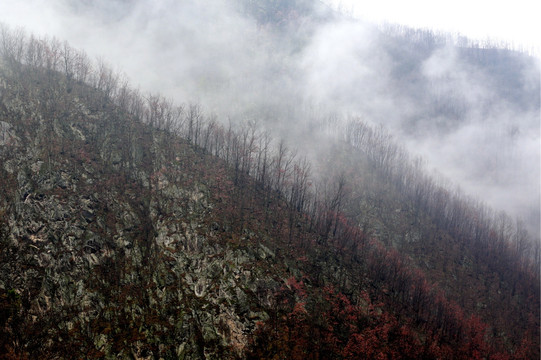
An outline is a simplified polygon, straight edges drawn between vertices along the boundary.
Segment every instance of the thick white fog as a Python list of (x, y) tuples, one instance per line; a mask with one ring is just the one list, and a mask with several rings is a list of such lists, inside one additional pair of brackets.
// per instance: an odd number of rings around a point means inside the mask
[[(304, 125), (313, 116), (333, 113), (344, 119), (353, 114), (372, 124), (382, 124), (413, 153), (426, 159), (429, 169), (434, 169), (460, 186), (464, 192), (479, 197), (490, 205), (525, 219), (531, 233), (539, 236), (540, 176), (540, 125), (539, 100), (534, 94), (539, 91), (539, 59), (519, 60), (521, 72), (494, 76), (489, 63), (484, 69), (469, 61), (479, 55), (466, 56), (454, 45), (437, 45), (434, 50), (406, 48), (416, 42), (403, 44), (374, 26), (338, 16), (319, 3), (305, 13), (294, 13), (290, 21), (282, 26), (271, 25), (247, 7), (248, 1), (218, 0), (190, 1), (137, 1), (3, 0), (0, 4), (0, 21), (13, 28), (20, 27), (39, 37), (53, 36), (106, 61), (116, 70), (125, 73), (133, 85), (145, 91), (159, 92), (177, 102), (196, 102), (222, 120), (255, 120), (279, 133), (302, 134)], [(535, 99), (525, 102), (514, 98), (523, 93), (533, 95)]]

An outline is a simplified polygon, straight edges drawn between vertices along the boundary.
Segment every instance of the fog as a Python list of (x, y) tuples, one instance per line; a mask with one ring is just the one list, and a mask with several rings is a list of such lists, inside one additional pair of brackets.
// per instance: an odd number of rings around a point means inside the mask
[[(125, 73), (133, 85), (145, 91), (158, 92), (180, 103), (197, 102), (209, 113), (215, 113), (220, 120), (254, 120), (280, 134), (303, 134), (305, 124), (315, 117), (333, 113), (341, 120), (355, 114), (370, 124), (383, 124), (409, 151), (426, 159), (429, 170), (434, 169), (460, 186), (464, 192), (479, 197), (490, 205), (525, 219), (531, 233), (539, 236), (540, 160), (539, 60), (522, 56), (505, 60), (521, 71), (506, 74), (490, 64), (480, 68), (472, 59), (483, 55), (467, 55), (455, 46), (440, 44), (431, 49), (407, 47), (418, 43), (414, 41), (404, 43), (374, 26), (334, 14), (322, 4), (305, 2), (293, 12), (280, 15), (289, 21), (282, 23), (263, 14), (258, 2), (226, 0), (180, 1), (107, 0), (89, 1), (61, 0), (3, 0), (0, 4), (0, 21), (13, 27), (20, 27), (38, 36), (55, 36), (94, 57), (103, 59), (116, 70)], [(311, 139), (298, 139), (297, 143), (309, 143)]]

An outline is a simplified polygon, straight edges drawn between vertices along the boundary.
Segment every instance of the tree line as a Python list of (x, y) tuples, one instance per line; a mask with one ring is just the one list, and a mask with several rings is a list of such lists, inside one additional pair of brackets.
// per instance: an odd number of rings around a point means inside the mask
[[(317, 218), (325, 218), (325, 233), (336, 232), (337, 216), (345, 202), (345, 178), (339, 174), (335, 174), (336, 184), (313, 183), (310, 162), (290, 149), (284, 141), (276, 141), (268, 131), (261, 131), (255, 123), (236, 125), (231, 122), (225, 126), (213, 116), (206, 116), (199, 104), (177, 105), (171, 100), (155, 94), (143, 94), (140, 90), (132, 88), (126, 78), (110, 69), (102, 59), (94, 64), (86, 53), (76, 50), (54, 38), (37, 38), (32, 35), (28, 36), (20, 29), (13, 31), (3, 25), (0, 29), (0, 55), (12, 71), (23, 78), (33, 72), (40, 72), (54, 90), (49, 101), (53, 103), (64, 93), (70, 93), (76, 86), (81, 96), (96, 108), (114, 105), (133, 121), (148, 124), (153, 128), (178, 135), (209, 153), (222, 159), (233, 168), (235, 183), (243, 182), (246, 177), (257, 179), (257, 186), (269, 193), (281, 193), (295, 211), (306, 212)], [(481, 202), (439, 183), (422, 168), (422, 160), (410, 158), (406, 150), (397, 144), (384, 127), (373, 128), (358, 118), (351, 118), (341, 130), (343, 140), (366, 155), (379, 173), (399, 190), (414, 206), (417, 216), (428, 215), (442, 228), (474, 249), (475, 253), (503, 276), (517, 276), (521, 273), (539, 279), (541, 242), (531, 239), (520, 220), (513, 221), (506, 213), (494, 211)], [(327, 129), (335, 133), (336, 122), (330, 117)], [(55, 76), (60, 72), (65, 76), (61, 81)], [(137, 133), (128, 137), (135, 142)]]
[[(53, 112), (56, 103), (65, 100), (66, 94), (75, 93), (96, 109), (109, 107), (119, 113), (108, 123), (104, 122), (102, 131), (112, 127), (119, 127), (124, 131), (126, 144), (123, 144), (126, 170), (136, 174), (138, 165), (145, 161), (136, 151), (138, 141), (146, 141), (139, 127), (131, 126), (130, 123), (144, 123), (162, 136), (163, 151), (168, 151), (167, 139), (174, 135), (180, 136), (200, 149), (221, 159), (229, 166), (236, 189), (240, 215), (245, 216), (243, 205), (252, 201), (255, 193), (263, 194), (265, 201), (284, 199), (288, 220), (286, 224), (277, 224), (277, 233), (286, 233), (289, 241), (302, 236), (295, 225), (302, 217), (308, 220), (310, 231), (318, 232), (317, 242), (333, 244), (366, 265), (372, 278), (395, 287), (394, 294), (418, 312), (420, 320), (433, 322), (436, 328), (449, 327), (453, 307), (434, 298), (428, 286), (422, 281), (415, 283), (420, 277), (404, 272), (402, 265), (386, 251), (375, 245), (368, 246), (366, 234), (350, 225), (344, 210), (352, 184), (340, 173), (331, 176), (332, 181), (313, 181), (311, 163), (288, 147), (285, 142), (275, 140), (269, 132), (261, 131), (255, 123), (223, 124), (213, 116), (207, 116), (198, 104), (179, 105), (159, 95), (145, 94), (131, 87), (127, 80), (113, 71), (101, 60), (94, 65), (88, 56), (55, 39), (41, 39), (2, 27), (0, 31), (0, 57), (7, 65), (10, 72), (24, 81), (45, 81), (50, 95), (44, 105)], [(412, 160), (384, 128), (374, 128), (357, 119), (351, 119), (344, 128), (342, 140), (367, 156), (374, 168), (379, 173), (412, 203), (418, 217), (429, 216), (435, 224), (472, 249), (479, 259), (486, 262), (503, 278), (514, 284), (530, 284), (539, 279), (539, 243), (531, 240), (521, 223), (513, 221), (504, 213), (495, 213), (483, 204), (445, 187), (423, 172), (420, 160)], [(157, 150), (149, 165), (153, 176), (165, 165)], [(527, 295), (539, 293), (537, 289), (516, 289)], [(457, 328), (452, 328), (446, 336), (456, 336)], [(148, 186), (153, 187), (153, 178), (149, 175)]]

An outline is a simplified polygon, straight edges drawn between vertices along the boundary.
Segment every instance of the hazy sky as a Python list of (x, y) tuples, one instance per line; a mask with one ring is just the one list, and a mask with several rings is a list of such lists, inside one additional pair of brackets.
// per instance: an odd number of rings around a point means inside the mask
[[(535, 233), (539, 234), (540, 153), (539, 108), (522, 108), (508, 97), (497, 98), (506, 93), (507, 76), (512, 76), (510, 91), (532, 95), (539, 89), (539, 63), (527, 61), (498, 77), (465, 61), (451, 45), (418, 57), (417, 81), (409, 82), (395, 75), (399, 58), (389, 48), (399, 49), (394, 42), (379, 43), (379, 32), (364, 22), (340, 18), (284, 36), (279, 32), (268, 31), (236, 8), (231, 0), (91, 0), (0, 0), (0, 23), (23, 27), (34, 34), (55, 36), (88, 53), (91, 59), (102, 58), (116, 70), (126, 74), (134, 86), (146, 91), (157, 91), (179, 103), (196, 102), (221, 119), (257, 120), (281, 136), (294, 136), (303, 132), (303, 120), (311, 123), (332, 113), (357, 115), (370, 125), (383, 125), (414, 154), (426, 158), (428, 170), (434, 169), (461, 186), (465, 193), (475, 195), (497, 209), (504, 209), (513, 215), (531, 219)], [(513, 39), (514, 44), (534, 44), (533, 35), (541, 33), (534, 17), (538, 14), (529, 0), (514, 0), (514, 9), (506, 9), (503, 2), (468, 1), (458, 0), (440, 5), (433, 1), (412, 0), (408, 2), (385, 0), (364, 4), (361, 0), (324, 0), (337, 4), (341, 1), (345, 12), (355, 3), (356, 16), (378, 23), (385, 21), (420, 28), (458, 32), (467, 37)], [(433, 100), (450, 99), (448, 104), (464, 109), (459, 120), (434, 113)]]
[(383, 0), (373, 1), (351, 0), (326, 0), (324, 2), (338, 6), (357, 17), (363, 18), (377, 23), (386, 22), (397, 23), (414, 27), (427, 28), (460, 33), (469, 37), (477, 39), (489, 39), (501, 40), (524, 46), (528, 49), (533, 47), (538, 56), (541, 49), (541, 41), (539, 37), (541, 33), (541, 21), (539, 21), (539, 5), (536, 1), (528, 0), (461, 0), (445, 1), (423, 0)]

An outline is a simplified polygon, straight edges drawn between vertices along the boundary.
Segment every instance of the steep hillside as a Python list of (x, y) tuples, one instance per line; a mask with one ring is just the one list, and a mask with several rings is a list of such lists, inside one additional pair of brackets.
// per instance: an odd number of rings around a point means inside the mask
[(348, 124), (348, 136), (337, 138), (322, 149), (317, 178), (311, 177), (311, 164), (252, 124), (225, 126), (206, 116), (197, 105), (177, 106), (160, 96), (139, 94), (103, 64), (94, 67), (83, 54), (57, 42), (27, 40), (3, 32), (0, 77), (0, 354), (4, 358), (307, 358), (504, 358), (525, 359), (539, 357), (539, 292), (538, 255), (530, 256), (528, 237), (505, 219), (500, 230), (480, 208), (451, 193), (416, 169), (385, 133), (354, 120)]
[[(214, 210), (221, 166), (183, 142), (135, 121), (129, 121), (127, 116), (107, 102), (102, 93), (79, 85), (71, 92), (96, 98), (94, 102), (67, 93), (58, 74), (34, 74), (29, 82), (2, 81), (2, 120), (9, 140), (2, 148), (2, 253), (1, 270), (2, 306), (2, 353), (32, 358), (100, 358), (117, 354), (123, 357), (145, 357), (152, 354), (168, 357), (204, 358), (203, 353), (215, 357), (231, 357), (246, 346), (245, 332), (249, 333), (255, 322), (267, 319), (255, 293), (262, 287), (259, 297), (281, 284), (281, 267), (268, 271), (275, 262), (255, 235), (251, 247), (241, 246)], [(37, 83), (49, 80), (61, 86), (55, 90)], [(242, 241), (252, 237), (247, 232)]]

